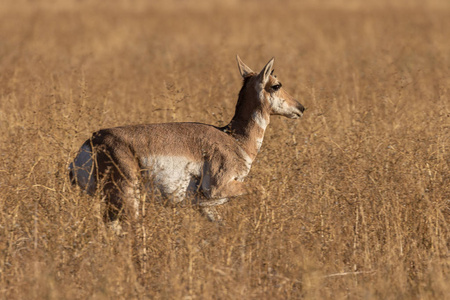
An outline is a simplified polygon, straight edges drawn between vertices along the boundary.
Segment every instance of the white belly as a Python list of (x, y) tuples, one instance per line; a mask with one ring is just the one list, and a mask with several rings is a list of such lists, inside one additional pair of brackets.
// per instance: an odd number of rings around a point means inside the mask
[(200, 179), (203, 162), (194, 162), (183, 156), (149, 156), (141, 159), (142, 173), (150, 185), (149, 191), (154, 187), (158, 188), (164, 197), (175, 202), (182, 201), (189, 193), (193, 193), (197, 190)]

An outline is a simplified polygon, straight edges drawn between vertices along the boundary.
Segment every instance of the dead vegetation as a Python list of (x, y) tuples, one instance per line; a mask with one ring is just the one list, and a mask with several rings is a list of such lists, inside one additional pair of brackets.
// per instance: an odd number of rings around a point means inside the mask
[[(450, 39), (450, 6), (444, 1), (391, 4), (347, 2), (334, 2), (320, 6), (312, 2), (233, 1), (223, 4), (209, 2), (171, 1), (157, 6), (141, 2), (57, 1), (45, 4), (19, 0), (0, 3), (0, 243), (0, 299), (108, 299), (113, 298), (216, 299), (360, 298), (379, 299), (443, 299), (450, 294), (449, 220), (450, 216)], [(308, 108), (302, 120), (296, 121), (273, 117), (248, 180), (262, 183), (267, 193), (258, 198), (253, 195), (239, 197), (220, 208), (227, 223), (221, 226), (207, 221), (192, 207), (165, 207), (147, 198), (136, 233), (118, 237), (102, 222), (102, 204), (99, 197), (90, 198), (68, 184), (67, 165), (83, 141), (95, 130), (119, 125), (173, 121), (195, 121), (223, 125), (231, 119), (241, 81), (234, 58), (237, 53), (251, 66), (258, 67), (275, 55), (275, 72), (289, 91)]]

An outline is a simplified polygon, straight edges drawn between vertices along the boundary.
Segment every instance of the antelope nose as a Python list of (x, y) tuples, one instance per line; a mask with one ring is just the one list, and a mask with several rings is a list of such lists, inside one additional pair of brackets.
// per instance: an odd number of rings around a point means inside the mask
[(303, 114), (305, 110), (305, 107), (301, 104), (299, 102), (298, 107), (298, 108), (301, 112)]

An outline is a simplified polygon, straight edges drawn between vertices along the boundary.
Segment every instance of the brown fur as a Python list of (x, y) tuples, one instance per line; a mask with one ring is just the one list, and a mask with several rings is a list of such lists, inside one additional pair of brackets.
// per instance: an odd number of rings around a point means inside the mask
[[(201, 181), (197, 189), (208, 199), (218, 199), (238, 196), (247, 192), (247, 187), (242, 181), (249, 172), (251, 164), (258, 152), (258, 140), (262, 141), (264, 135), (265, 127), (269, 122), (271, 114), (278, 114), (270, 102), (270, 97), (283, 97), (282, 102), (290, 105), (286, 107), (293, 111), (295, 116), (300, 116), (305, 108), (282, 89), (275, 91), (271, 88), (279, 81), (269, 73), (272, 69), (273, 58), (259, 74), (253, 72), (238, 58), (239, 69), (244, 79), (243, 86), (240, 91), (234, 117), (227, 126), (220, 128), (210, 125), (198, 123), (169, 123), (125, 126), (101, 130), (93, 134), (92, 138), (86, 142), (93, 148), (95, 163), (94, 172), (97, 185), (102, 184), (104, 194), (110, 206), (108, 218), (114, 220), (118, 211), (125, 210), (127, 215), (137, 215), (137, 202), (135, 192), (137, 183), (146, 167), (143, 161), (149, 157), (160, 157), (164, 156), (181, 157), (191, 162), (202, 164)], [(264, 124), (263, 129), (260, 122)]]

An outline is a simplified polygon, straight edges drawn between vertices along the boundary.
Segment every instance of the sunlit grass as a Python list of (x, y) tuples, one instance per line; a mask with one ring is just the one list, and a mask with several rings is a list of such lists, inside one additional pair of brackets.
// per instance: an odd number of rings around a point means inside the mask
[[(107, 6), (101, 2), (57, 1), (53, 4), (1, 3), (0, 16), (0, 248), (0, 298), (13, 299), (205, 298), (235, 299), (340, 298), (405, 298), (444, 299), (449, 294), (450, 140), (449, 62), (450, 8), (444, 1), (398, 5), (336, 2), (321, 6), (312, 2), (275, 4), (271, 1), (218, 4), (173, 1), (156, 7), (139, 0), (132, 7), (122, 1)], [(118, 237), (102, 220), (103, 203), (99, 197), (89, 197), (70, 185), (66, 168), (85, 139), (95, 130), (119, 125), (175, 121), (194, 121), (223, 125), (231, 119), (241, 82), (234, 55), (238, 54), (256, 71), (275, 55), (275, 71), (283, 86), (308, 108), (301, 121), (272, 117), (261, 151), (254, 163), (248, 181), (264, 185), (264, 195), (245, 195), (219, 207), (225, 222), (221, 225), (209, 222), (193, 207), (169, 207), (147, 200), (135, 230)]]

